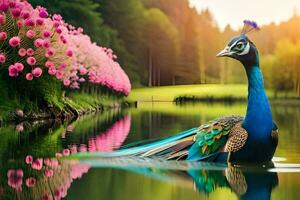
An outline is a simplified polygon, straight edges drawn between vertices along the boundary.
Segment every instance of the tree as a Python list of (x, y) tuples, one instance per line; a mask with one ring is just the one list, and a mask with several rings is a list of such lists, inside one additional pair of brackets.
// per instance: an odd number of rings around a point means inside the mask
[(148, 60), (149, 85), (169, 85), (175, 82), (175, 75), (176, 68), (173, 67), (176, 67), (178, 56), (179, 51), (178, 46), (179, 42), (177, 29), (176, 28), (169, 19), (162, 11), (158, 9), (153, 8), (146, 11), (146, 23), (144, 28), (144, 32), (145, 38), (148, 42), (147, 46)]

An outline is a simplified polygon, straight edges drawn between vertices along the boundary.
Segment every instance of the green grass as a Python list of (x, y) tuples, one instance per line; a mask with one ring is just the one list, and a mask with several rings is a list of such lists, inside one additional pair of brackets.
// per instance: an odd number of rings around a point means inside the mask
[[(164, 101), (168, 102), (172, 101), (177, 97), (194, 97), (197, 99), (207, 99), (222, 100), (231, 99), (236, 100), (245, 99), (246, 101), (247, 95), (247, 84), (202, 84), (200, 85), (185, 85), (169, 86), (153, 87), (149, 87), (133, 89), (131, 93), (127, 99), (130, 101), (139, 101), (143, 102), (154, 101)], [(280, 92), (277, 97), (279, 99), (300, 99), (295, 93), (291, 92)], [(274, 98), (274, 92), (270, 90), (267, 90), (267, 94), (270, 98)]]
[(196, 96), (200, 98), (212, 97), (219, 98), (227, 97), (240, 98), (247, 98), (247, 85), (239, 84), (217, 85), (219, 84), (203, 84), (201, 85), (188, 85), (168, 86), (156, 87), (142, 88), (134, 89), (131, 93), (128, 98), (129, 101), (173, 101), (175, 97), (182, 96)]

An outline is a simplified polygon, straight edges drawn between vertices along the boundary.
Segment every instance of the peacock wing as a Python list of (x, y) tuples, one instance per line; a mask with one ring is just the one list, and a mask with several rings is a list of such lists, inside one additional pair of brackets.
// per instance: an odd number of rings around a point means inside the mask
[(223, 149), (226, 144), (228, 140), (229, 134), (235, 125), (243, 121), (244, 117), (237, 115), (230, 115), (213, 120), (199, 127), (197, 134), (194, 137), (194, 143), (189, 150), (188, 155), (188, 160), (200, 160), (210, 155), (218, 152)]

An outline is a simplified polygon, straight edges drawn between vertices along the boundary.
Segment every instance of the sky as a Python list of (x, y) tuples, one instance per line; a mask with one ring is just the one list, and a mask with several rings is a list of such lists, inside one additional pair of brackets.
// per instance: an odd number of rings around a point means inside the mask
[(255, 20), (258, 24), (263, 25), (273, 22), (278, 23), (287, 20), (297, 11), (298, 14), (300, 14), (300, 0), (189, 0), (192, 6), (194, 6), (200, 11), (206, 8), (210, 10), (217, 24), (223, 29), (228, 23), (235, 29), (240, 28), (238, 27), (242, 26), (242, 21), (245, 19)]

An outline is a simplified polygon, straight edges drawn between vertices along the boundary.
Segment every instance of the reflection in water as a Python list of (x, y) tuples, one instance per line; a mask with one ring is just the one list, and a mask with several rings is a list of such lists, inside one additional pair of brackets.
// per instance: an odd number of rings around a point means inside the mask
[(87, 164), (94, 168), (112, 168), (119, 169), (143, 175), (161, 181), (175, 183), (183, 187), (191, 188), (205, 195), (209, 195), (219, 188), (227, 188), (234, 192), (240, 199), (254, 200), (258, 199), (262, 200), (266, 200), (270, 199), (273, 188), (278, 185), (278, 177), (276, 172), (270, 173), (269, 171), (273, 169), (274, 167), (273, 163), (261, 166), (238, 166), (216, 163), (193, 162), (183, 161), (168, 161), (145, 158), (101, 158), (95, 159), (88, 160), (83, 160), (82, 163)]
[[(103, 116), (84, 126), (78, 121), (68, 125), (57, 125), (50, 129), (49, 137), (56, 140), (52, 140), (46, 142), (55, 142), (60, 136), (65, 140), (72, 132), (81, 131), (88, 133), (88, 129), (93, 129), (93, 135), (85, 134), (85, 141), (78, 137), (76, 139), (83, 142), (74, 143), (74, 141), (70, 142), (65, 146), (48, 147), (51, 151), (52, 156), (48, 153), (31, 151), (25, 151), (28, 153), (25, 157), (23, 152), (20, 156), (11, 152), (11, 156), (6, 164), (1, 166), (1, 171), (6, 171), (7, 178), (0, 178), (3, 187), (0, 187), (0, 199), (60, 199), (67, 196), (67, 192), (74, 180), (79, 179), (90, 169), (89, 165), (81, 164), (77, 161), (63, 159), (72, 154), (81, 151), (87, 151), (91, 152), (98, 151), (112, 151), (116, 148), (119, 148), (124, 142), (130, 130), (130, 115), (123, 116), (118, 113), (116, 115), (113, 113), (103, 120)], [(47, 126), (44, 128), (30, 124), (24, 125), (23, 123), (17, 125), (15, 131), (16, 136), (22, 140), (27, 138), (22, 138), (20, 134), (32, 134), (37, 130), (47, 130)], [(7, 155), (2, 151), (1, 158), (5, 159)], [(41, 141), (39, 148), (47, 147)], [(39, 124), (53, 124), (53, 122), (41, 123)], [(99, 129), (97, 129), (95, 123), (99, 123)], [(18, 147), (27, 146), (21, 143)], [(14, 148), (8, 144), (8, 149)], [(85, 121), (85, 119), (81, 119), (80, 121)], [(23, 128), (27, 126), (27, 130)], [(4, 179), (7, 180), (5, 184)]]
[(192, 176), (197, 189), (202, 192), (206, 192), (210, 193), (217, 188), (222, 187), (227, 187), (234, 191), (241, 199), (249, 199), (253, 200), (258, 198), (261, 200), (266, 200), (270, 199), (272, 190), (278, 184), (278, 180), (277, 173), (270, 173), (266, 171), (258, 172), (260, 171), (252, 172), (242, 171), (242, 169), (237, 168), (233, 167), (229, 167), (223, 171), (212, 171), (194, 170), (190, 170), (188, 173)]
[[(200, 104), (179, 106), (163, 103), (141, 104), (139, 108), (126, 111), (117, 110), (96, 115), (85, 116), (80, 119), (69, 124), (62, 124), (56, 121), (42, 121), (31, 124), (23, 122), (15, 126), (9, 125), (0, 128), (0, 199), (58, 199), (62, 198), (75, 199), (147, 200), (154, 199), (186, 200), (209, 199), (269, 199), (271, 194), (271, 200), (288, 199), (297, 199), (300, 185), (300, 169), (299, 129), (300, 107), (273, 105), (274, 119), (280, 128), (280, 138), (276, 156), (282, 158), (274, 160), (276, 167), (269, 166), (270, 169), (262, 167), (236, 167), (209, 163), (175, 162), (157, 160), (117, 159), (119, 160), (103, 159), (77, 161), (63, 159), (77, 152), (112, 151), (124, 145), (146, 139), (154, 139), (172, 135), (203, 123), (219, 116), (229, 114), (244, 114), (245, 108), (243, 104), (224, 105), (220, 104)], [(276, 185), (279, 179), (280, 184), (272, 190)]]
[[(72, 182), (77, 179), (81, 178), (83, 174), (87, 173), (89, 169), (89, 165), (82, 165), (75, 161), (70, 161), (55, 159), (45, 159), (39, 158), (30, 163), (22, 169), (9, 169), (7, 173), (7, 184), (12, 189), (6, 188), (5, 193), (4, 199), (59, 199), (63, 198), (67, 196), (67, 192), (70, 187)], [(38, 168), (34, 167), (34, 163), (36, 163), (38, 162), (41, 167)]]

